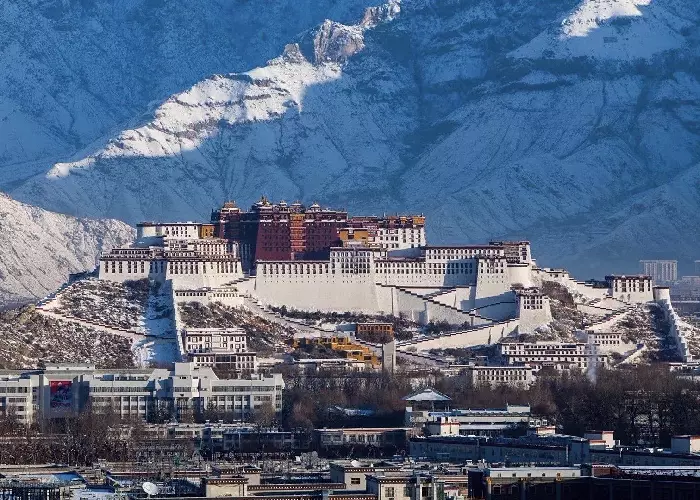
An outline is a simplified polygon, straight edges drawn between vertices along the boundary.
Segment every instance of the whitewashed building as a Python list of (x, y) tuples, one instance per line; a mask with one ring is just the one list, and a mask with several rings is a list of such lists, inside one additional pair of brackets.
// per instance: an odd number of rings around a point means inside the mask
[(505, 385), (515, 387), (528, 388), (535, 380), (536, 368), (529, 365), (520, 365), (518, 366), (511, 365), (507, 366), (469, 366), (465, 371), (472, 386), (478, 386), (487, 385), (493, 387), (501, 385)]
[(198, 415), (211, 408), (231, 412), (235, 419), (248, 419), (256, 409), (269, 404), (277, 411), (281, 411), (284, 382), (280, 374), (264, 375), (252, 374), (244, 378), (221, 379), (209, 367), (198, 367), (191, 363), (175, 363), (174, 369), (142, 369), (106, 370), (96, 369), (94, 365), (48, 364), (43, 370), (21, 371), (7, 371), (0, 375), (0, 395), (4, 395), (5, 408), (12, 406), (11, 412), (23, 423), (33, 423), (41, 417), (46, 419), (61, 418), (90, 406), (99, 411), (109, 409), (123, 418), (134, 417), (146, 418), (154, 412), (166, 411), (178, 419), (187, 415)]
[(609, 357), (607, 353), (599, 352), (594, 345), (581, 342), (571, 342), (573, 343), (544, 341), (531, 343), (515, 342), (504, 342), (499, 345), (500, 355), (508, 365), (527, 364), (538, 368), (549, 367), (560, 369), (566, 369), (577, 368), (583, 371), (587, 370), (591, 363), (595, 363), (599, 366), (605, 366), (609, 364)]
[(611, 297), (616, 298), (629, 303), (646, 303), (654, 300), (653, 293), (653, 281), (650, 275), (609, 275), (604, 278), (608, 284), (609, 294)]
[(199, 353), (213, 351), (218, 351), (245, 352), (247, 349), (247, 335), (245, 331), (238, 327), (227, 327), (223, 328), (190, 328), (184, 329), (182, 333), (184, 350), (188, 353)]

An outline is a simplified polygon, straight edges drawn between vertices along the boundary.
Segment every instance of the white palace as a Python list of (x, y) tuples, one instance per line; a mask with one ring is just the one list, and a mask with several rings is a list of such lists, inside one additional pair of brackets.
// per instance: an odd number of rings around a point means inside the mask
[(527, 332), (550, 321), (549, 300), (540, 290), (543, 281), (554, 281), (591, 300), (609, 298), (628, 303), (653, 301), (652, 281), (649, 276), (607, 276), (605, 282), (585, 283), (572, 279), (566, 271), (539, 267), (531, 255), (530, 243), (526, 241), (494, 242), (485, 245), (439, 246), (392, 241), (391, 246), (386, 245), (387, 235), (359, 240), (339, 238), (336, 246), (328, 248), (327, 257), (315, 260), (259, 260), (244, 273), (237, 241), (218, 237), (213, 224), (185, 223), (144, 223), (138, 225), (137, 241), (132, 247), (115, 249), (101, 256), (99, 274), (100, 279), (120, 282), (145, 278), (170, 283), (177, 302), (193, 298), (199, 301), (215, 300), (212, 294), (219, 294), (230, 305), (242, 304), (238, 296), (249, 296), (263, 304), (312, 311), (351, 311), (371, 314), (400, 315), (422, 324), (437, 320), (472, 327), (517, 320), (519, 331)]

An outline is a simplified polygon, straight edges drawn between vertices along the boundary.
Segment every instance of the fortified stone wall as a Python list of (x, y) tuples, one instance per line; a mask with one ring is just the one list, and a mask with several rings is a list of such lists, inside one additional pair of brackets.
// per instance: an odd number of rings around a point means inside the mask
[(415, 348), (416, 352), (427, 351), (431, 349), (457, 348), (489, 344), (494, 344), (515, 331), (519, 323), (517, 319), (485, 325), (472, 329), (449, 333), (444, 334), (430, 338), (412, 340), (399, 343), (399, 350), (404, 351), (409, 348)]
[(692, 326), (682, 320), (673, 308), (670, 298), (669, 289), (665, 287), (654, 287), (653, 292), (654, 299), (658, 305), (662, 308), (665, 318), (669, 324), (669, 335), (676, 342), (677, 351), (683, 362), (688, 362), (694, 360), (689, 348), (687, 334), (692, 330)]

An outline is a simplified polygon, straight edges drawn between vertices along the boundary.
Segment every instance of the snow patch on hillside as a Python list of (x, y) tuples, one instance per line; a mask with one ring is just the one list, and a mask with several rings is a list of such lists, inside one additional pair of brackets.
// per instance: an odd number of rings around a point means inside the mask
[(4, 303), (24, 302), (45, 296), (67, 281), (70, 273), (94, 270), (100, 252), (127, 244), (133, 240), (134, 232), (130, 226), (115, 220), (101, 220), (81, 219), (51, 212), (18, 202), (0, 193), (0, 306)]
[(511, 53), (515, 58), (552, 58), (589, 57), (608, 59), (633, 60), (639, 58), (648, 58), (660, 52), (683, 47), (686, 43), (681, 31), (692, 26), (690, 22), (682, 17), (681, 0), (584, 0), (576, 9), (564, 18), (559, 26), (550, 28), (522, 47)]

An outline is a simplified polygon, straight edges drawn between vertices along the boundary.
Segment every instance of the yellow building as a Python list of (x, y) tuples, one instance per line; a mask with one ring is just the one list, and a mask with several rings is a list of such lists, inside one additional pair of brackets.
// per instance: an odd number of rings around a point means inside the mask
[(199, 237), (202, 239), (209, 238), (213, 238), (215, 234), (215, 225), (213, 224), (205, 223), (200, 225), (199, 232)]
[(313, 345), (320, 345), (338, 352), (342, 352), (345, 359), (352, 359), (369, 363), (374, 367), (378, 367), (381, 363), (380, 358), (371, 351), (368, 347), (353, 343), (349, 337), (339, 336), (330, 336), (328, 337), (321, 337), (294, 339), (290, 342), (293, 348), (298, 348)]

